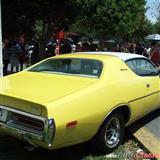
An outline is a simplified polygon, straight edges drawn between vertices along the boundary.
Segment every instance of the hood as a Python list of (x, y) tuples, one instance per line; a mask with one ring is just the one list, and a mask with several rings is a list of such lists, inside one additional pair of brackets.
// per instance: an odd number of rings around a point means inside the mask
[(98, 81), (94, 78), (90, 78), (82, 77), (65, 75), (51, 74), (43, 73), (29, 72), (25, 71), (19, 73), (8, 76), (1, 78), (0, 83), (1, 83), (0, 88), (0, 94), (5, 95), (12, 97), (29, 101), (40, 104), (44, 104), (55, 100), (72, 93), (89, 86), (90, 85)]

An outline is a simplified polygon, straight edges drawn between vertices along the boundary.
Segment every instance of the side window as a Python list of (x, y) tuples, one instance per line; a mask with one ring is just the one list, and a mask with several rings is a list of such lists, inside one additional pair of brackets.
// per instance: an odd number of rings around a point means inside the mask
[(143, 58), (139, 59), (134, 59), (126, 61), (126, 63), (130, 69), (138, 75), (141, 76), (154, 76), (158, 75), (158, 71), (156, 67), (150, 62), (146, 59), (142, 59)]

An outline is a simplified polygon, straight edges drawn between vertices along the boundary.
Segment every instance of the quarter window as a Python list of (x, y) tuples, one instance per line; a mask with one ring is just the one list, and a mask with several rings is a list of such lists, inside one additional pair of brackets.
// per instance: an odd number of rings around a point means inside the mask
[(130, 69), (138, 75), (141, 76), (154, 76), (158, 75), (158, 71), (157, 69), (149, 60), (145, 59), (134, 59), (126, 61), (126, 63)]

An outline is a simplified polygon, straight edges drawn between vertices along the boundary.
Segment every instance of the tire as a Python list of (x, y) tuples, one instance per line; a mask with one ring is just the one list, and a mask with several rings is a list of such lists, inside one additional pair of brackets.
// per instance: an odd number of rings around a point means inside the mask
[(97, 134), (93, 140), (92, 146), (95, 152), (102, 154), (106, 154), (111, 152), (115, 149), (122, 143), (124, 135), (124, 117), (122, 113), (120, 112), (114, 112), (108, 117), (107, 118), (104, 122)]

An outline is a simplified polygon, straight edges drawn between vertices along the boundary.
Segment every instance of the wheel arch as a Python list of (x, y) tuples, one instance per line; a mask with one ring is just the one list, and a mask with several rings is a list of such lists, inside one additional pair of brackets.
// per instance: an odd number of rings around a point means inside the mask
[(108, 112), (107, 113), (100, 126), (97, 132), (97, 134), (105, 122), (108, 117), (111, 117), (109, 116), (115, 112), (119, 112), (123, 114), (124, 116), (124, 120), (126, 125), (127, 124), (130, 118), (131, 114), (131, 112), (129, 106), (126, 104), (123, 104), (119, 105), (113, 108)]
[(129, 120), (131, 115), (131, 112), (129, 106), (125, 104), (126, 105), (121, 105), (112, 109), (106, 116), (104, 120), (105, 121), (107, 117), (109, 117), (112, 113), (117, 112), (119, 112), (123, 114), (124, 116), (124, 120), (126, 125)]

